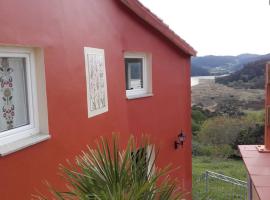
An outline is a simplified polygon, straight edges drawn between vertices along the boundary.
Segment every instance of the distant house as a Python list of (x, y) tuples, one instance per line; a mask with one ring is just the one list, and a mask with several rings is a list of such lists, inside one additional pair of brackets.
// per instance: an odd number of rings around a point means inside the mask
[[(191, 191), (191, 150), (190, 57), (196, 54), (195, 50), (173, 32), (158, 18), (136, 0), (67, 0), (63, 1), (53, 0), (8, 0), (0, 2), (0, 156), (0, 200), (17, 200), (30, 199), (36, 188), (42, 187), (42, 180), (47, 180), (59, 186), (63, 183), (56, 175), (59, 163), (64, 163), (66, 159), (73, 159), (87, 144), (94, 145), (98, 136), (111, 137), (112, 132), (120, 133), (123, 145), (132, 133), (138, 138), (143, 133), (150, 135), (153, 143), (160, 151), (157, 165), (162, 166), (172, 163), (174, 167), (182, 166), (173, 175), (178, 178), (183, 189)], [(175, 149), (174, 144), (181, 130), (187, 135), (182, 147)]]

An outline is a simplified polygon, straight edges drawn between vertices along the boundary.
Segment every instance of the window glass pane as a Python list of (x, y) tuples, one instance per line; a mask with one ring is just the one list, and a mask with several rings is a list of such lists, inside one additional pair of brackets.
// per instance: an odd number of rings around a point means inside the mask
[(143, 60), (140, 58), (126, 58), (125, 61), (126, 79), (126, 90), (139, 89), (143, 88)]
[(29, 124), (28, 102), (27, 101), (26, 65), (25, 58), (0, 57), (0, 133), (9, 130), (23, 126)]

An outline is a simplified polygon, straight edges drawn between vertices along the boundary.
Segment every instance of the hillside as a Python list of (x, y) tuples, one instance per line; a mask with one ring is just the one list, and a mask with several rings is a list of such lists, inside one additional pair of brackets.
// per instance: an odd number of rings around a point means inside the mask
[(242, 55), (234, 56), (212, 56), (214, 55), (200, 57), (196, 57), (192, 58), (191, 62), (192, 64), (192, 71), (191, 76), (202, 76), (206, 73), (205, 71), (209, 72), (208, 73), (207, 75), (221, 75), (235, 72), (236, 71), (241, 69), (246, 64), (250, 62), (256, 61), (260, 56), (261, 55), (251, 54), (240, 54)]
[(254, 61), (244, 65), (243, 69), (240, 70), (231, 74), (231, 75), (225, 77), (221, 77), (216, 79), (216, 82), (219, 83), (232, 87), (236, 88), (255, 89), (264, 89), (265, 77), (265, 67), (266, 63), (270, 61), (270, 54), (266, 54), (268, 55), (261, 56), (260, 55), (259, 60)]
[(194, 65), (193, 65), (191, 69), (191, 76), (209, 76), (210, 74), (208, 70), (198, 66)]
[(259, 110), (264, 108), (264, 90), (260, 89), (250, 89), (248, 90), (244, 88), (237, 88), (229, 87), (226, 85), (220, 84), (213, 80), (206, 79), (199, 82), (201, 83), (192, 87), (192, 106), (198, 106), (203, 109), (219, 115), (227, 114), (231, 116), (239, 116), (243, 110)]

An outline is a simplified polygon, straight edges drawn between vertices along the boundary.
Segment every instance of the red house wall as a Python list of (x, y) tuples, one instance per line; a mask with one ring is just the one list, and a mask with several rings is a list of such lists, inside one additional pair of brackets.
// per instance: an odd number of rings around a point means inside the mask
[[(62, 1), (54, 0), (1, 0), (0, 5), (0, 44), (18, 45), (40, 47), (44, 49), (49, 122), (49, 127), (51, 139), (4, 157), (0, 157), (0, 199), (7, 200), (30, 199), (36, 188), (43, 191), (45, 187), (42, 183), (44, 179), (55, 185), (61, 185), (61, 180), (57, 175), (59, 163), (65, 163), (66, 159), (73, 159), (87, 144), (94, 145), (97, 138), (102, 135), (110, 138), (113, 131), (121, 134), (121, 141), (124, 145), (130, 134), (139, 136), (143, 133), (149, 134), (159, 150), (158, 165), (162, 166), (172, 163), (174, 167), (181, 167), (172, 175), (179, 178), (184, 189), (191, 190), (191, 149), (190, 104), (190, 57), (183, 53), (166, 39), (117, 1), (111, 0), (66, 0)], [(83, 47), (92, 47), (105, 49), (109, 107), (110, 111), (89, 119), (87, 113), (86, 83)], [(153, 92), (154, 96), (127, 101), (125, 92), (124, 51), (135, 51), (152, 53)], [(182, 128), (187, 135), (187, 139), (182, 149), (175, 150), (173, 144)]]

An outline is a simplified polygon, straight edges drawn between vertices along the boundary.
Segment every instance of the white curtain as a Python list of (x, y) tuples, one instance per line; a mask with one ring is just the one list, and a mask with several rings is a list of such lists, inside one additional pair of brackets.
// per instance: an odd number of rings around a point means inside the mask
[(0, 57), (0, 133), (9, 130), (23, 126), (29, 124), (29, 118), (27, 96), (27, 92), (26, 69), (26, 65), (25, 58)]

